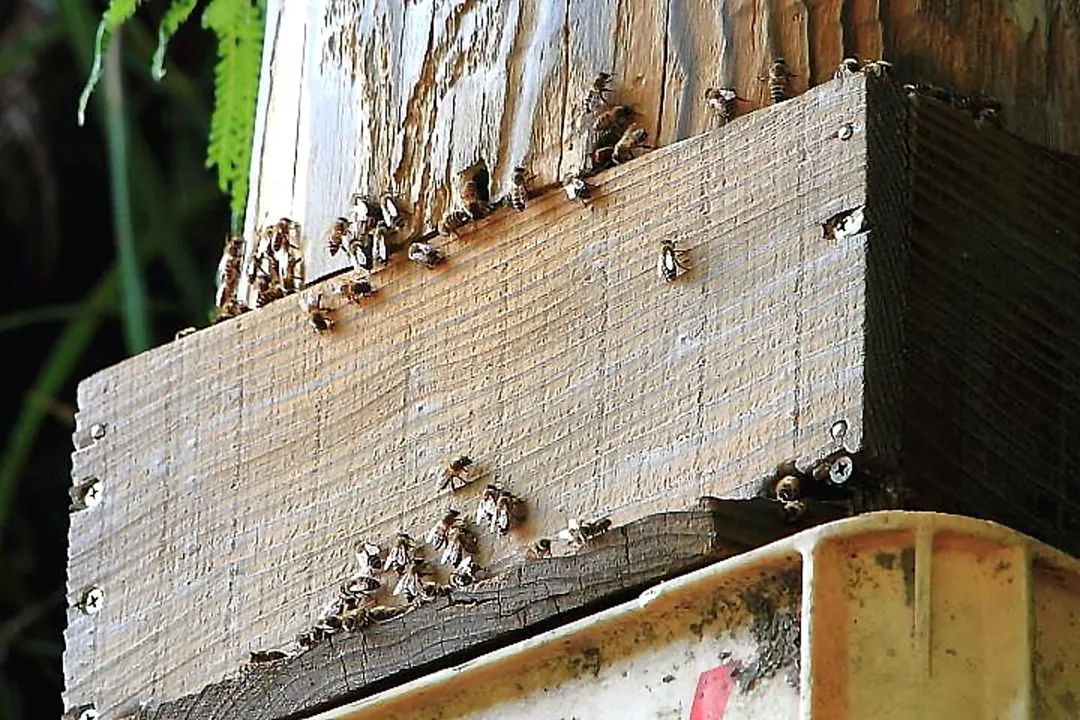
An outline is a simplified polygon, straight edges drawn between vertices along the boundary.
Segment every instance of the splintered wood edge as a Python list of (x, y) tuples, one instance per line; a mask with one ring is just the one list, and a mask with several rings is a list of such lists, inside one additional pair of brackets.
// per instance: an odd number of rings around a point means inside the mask
[(366, 697), (419, 676), (471, 659), (618, 603), (656, 583), (841, 516), (839, 510), (816, 503), (799, 523), (787, 525), (779, 518), (775, 504), (765, 499), (733, 500), (702, 498), (700, 510), (654, 514), (608, 531), (576, 554), (542, 559), (512, 567), (500, 575), (424, 605), (401, 616), (350, 634), (336, 635), (307, 652), (271, 664), (248, 666), (235, 678), (209, 686), (201, 692), (137, 713), (138, 720), (198, 720), (221, 717), (272, 720), (312, 713)]

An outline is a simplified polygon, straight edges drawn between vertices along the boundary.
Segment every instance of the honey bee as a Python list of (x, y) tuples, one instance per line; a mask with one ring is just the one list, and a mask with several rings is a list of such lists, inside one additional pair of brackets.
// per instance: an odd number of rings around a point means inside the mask
[(380, 547), (373, 543), (363, 542), (359, 551), (355, 553), (356, 562), (361, 575), (372, 575), (376, 572), (382, 570), (384, 565), (382, 555), (382, 551)]
[(366, 274), (371, 271), (374, 264), (374, 260), (372, 250), (373, 242), (372, 235), (368, 234), (358, 236), (354, 235), (349, 236), (345, 249), (348, 256), (355, 272)]
[(485, 490), (477, 507), (475, 518), (476, 523), (479, 525), (492, 522), (497, 510), (497, 501), (500, 491), (498, 487), (494, 485), (488, 485)]
[(281, 276), (283, 290), (287, 293), (295, 292), (299, 289), (303, 282), (303, 258), (298, 253), (287, 257)]
[(320, 643), (326, 640), (327, 636), (326, 632), (317, 627), (315, 627), (297, 635), (296, 640), (296, 644), (301, 650), (301, 652), (312, 649)]
[(613, 162), (617, 164), (632, 160), (634, 157), (633, 151), (638, 148), (651, 149), (651, 146), (644, 144), (648, 134), (646, 130), (635, 123), (631, 123), (613, 147), (612, 158)]
[(466, 556), (456, 564), (455, 570), (450, 574), (450, 583), (453, 587), (462, 588), (471, 585), (475, 580), (475, 574), (477, 570), (474, 560), (472, 556)]
[(273, 252), (277, 252), (283, 249), (287, 250), (291, 248), (299, 249), (300, 245), (299, 240), (300, 228), (300, 224), (288, 218), (281, 218), (270, 230), (270, 247)]
[(230, 299), (216, 311), (213, 321), (215, 323), (237, 316), (251, 309), (235, 299)]
[(423, 579), (426, 570), (424, 560), (414, 557), (410, 563), (403, 570), (393, 592), (393, 596), (403, 596), (408, 603), (428, 600), (433, 596)]
[(340, 586), (339, 591), (342, 596), (351, 597), (365, 596), (378, 590), (381, 585), (380, 581), (372, 575), (365, 575), (361, 574), (345, 580)]
[[(614, 147), (619, 141), (633, 120), (635, 115), (634, 110), (628, 106), (621, 105), (608, 108), (597, 114), (590, 131), (588, 147), (592, 157), (602, 148)], [(594, 166), (594, 170), (603, 169), (604, 165)]]
[(353, 225), (355, 234), (367, 234), (376, 228), (383, 220), (383, 209), (382, 205), (370, 197), (359, 194), (354, 194), (351, 199), (351, 206), (347, 216)]
[(452, 460), (442, 471), (442, 476), (438, 489), (443, 490), (448, 487), (453, 491), (465, 486), (471, 481), (469, 474), (469, 468), (473, 464), (473, 460), (467, 456), (459, 456)]
[(274, 663), (284, 660), (289, 656), (285, 652), (278, 650), (270, 650), (268, 651), (251, 651), (248, 662), (252, 665)]
[(482, 218), (488, 213), (490, 201), (489, 188), (490, 177), (486, 163), (482, 158), (475, 163), (459, 173), (457, 177), (458, 188), (464, 212), (472, 220), (478, 220)]
[(790, 502), (798, 499), (800, 495), (801, 483), (800, 479), (795, 475), (785, 475), (777, 480), (774, 490), (776, 498), (783, 502)]
[(339, 252), (343, 245), (347, 245), (354, 234), (351, 223), (348, 218), (340, 217), (334, 221), (329, 232), (327, 242), (327, 248), (331, 256), (335, 256)]
[(445, 214), (438, 228), (438, 233), (449, 236), (457, 237), (457, 231), (466, 225), (470, 220), (469, 216), (461, 210), (453, 210)]
[(893, 64), (887, 61), (881, 60), (865, 63), (862, 69), (864, 73), (875, 76), (880, 78), (891, 77), (893, 72)]
[(564, 181), (563, 189), (569, 200), (580, 200), (584, 206), (590, 197), (593, 187), (586, 182), (581, 172), (569, 175)]
[(256, 282), (257, 295), (256, 300), (256, 307), (263, 307), (276, 300), (283, 298), (285, 294), (283, 288), (278, 284), (273, 284), (271, 280), (271, 276), (267, 274), (261, 274)]
[(793, 501), (781, 501), (781, 517), (788, 523), (794, 523), (800, 520), (805, 514), (808, 506), (804, 500), (795, 500)]
[(320, 293), (315, 297), (314, 301), (301, 295), (299, 298), (300, 306), (305, 313), (307, 313), (309, 322), (313, 329), (319, 333), (325, 333), (331, 331), (334, 325), (333, 310), (322, 305), (322, 294)]
[(385, 561), (385, 569), (388, 571), (393, 571), (400, 574), (404, 572), (407, 567), (411, 566), (415, 556), (416, 543), (407, 533), (401, 532), (397, 535)]
[(403, 214), (392, 195), (387, 194), (383, 196), (381, 206), (383, 225), (387, 230), (393, 230), (402, 226), (404, 222)]
[(528, 560), (536, 560), (551, 557), (551, 540), (547, 538), (541, 538), (536, 541), (526, 550), (525, 557)]
[(567, 528), (559, 532), (559, 537), (580, 548), (609, 530), (611, 526), (611, 521), (608, 517), (583, 523), (575, 519), (569, 519)]
[(788, 83), (789, 79), (795, 76), (788, 72), (786, 61), (782, 58), (775, 58), (771, 64), (767, 76), (758, 77), (760, 81), (768, 81), (771, 103), (776, 104), (788, 99)]
[(408, 251), (408, 259), (431, 269), (443, 262), (445, 258), (441, 252), (429, 244), (422, 242), (414, 242), (410, 244)]
[(452, 509), (447, 511), (443, 518), (428, 531), (424, 539), (426, 543), (436, 550), (442, 549), (447, 544), (447, 537), (450, 530), (455, 524), (461, 522), (459, 512)]
[(529, 191), (527, 185), (528, 180), (526, 168), (517, 165), (513, 170), (512, 177), (512, 187), (508, 195), (507, 200), (511, 207), (520, 212), (525, 209), (529, 195)]
[(444, 547), (440, 559), (441, 564), (453, 566), (457, 566), (464, 554), (474, 552), (476, 548), (476, 538), (468, 528), (464, 519), (460, 518), (454, 521), (446, 531)]
[(708, 88), (704, 94), (704, 99), (707, 106), (716, 113), (722, 125), (730, 121), (733, 117), (734, 104), (738, 97), (735, 89), (730, 87), (721, 87), (719, 88)]
[(216, 296), (216, 305), (219, 309), (224, 307), (229, 301), (235, 300), (237, 288), (240, 277), (240, 270), (243, 240), (240, 235), (230, 234), (226, 239), (223, 253), (218, 266), (216, 280), (217, 289)]
[(673, 240), (664, 239), (660, 244), (660, 254), (657, 261), (657, 271), (660, 278), (668, 282), (674, 281), (680, 272), (688, 270), (690, 266), (684, 261), (685, 255), (690, 251), (677, 249)]
[(371, 232), (372, 248), (371, 254), (373, 261), (385, 266), (389, 264), (389, 254), (387, 244), (387, 237), (389, 230), (382, 226), (378, 226)]
[(855, 75), (859, 72), (859, 61), (855, 58), (849, 57), (843, 59), (834, 73), (833, 78), (838, 80)]
[(491, 530), (500, 535), (506, 535), (512, 527), (521, 522), (525, 517), (526, 512), (524, 503), (518, 498), (506, 490), (500, 490), (495, 501), (495, 513), (491, 521)]
[(378, 292), (372, 285), (370, 281), (367, 277), (362, 276), (346, 282), (340, 285), (338, 291), (341, 296), (346, 300), (350, 302), (359, 304), (363, 299), (372, 297)]
[(607, 103), (607, 97), (612, 91), (610, 85), (612, 78), (612, 74), (604, 72), (599, 72), (593, 80), (585, 97), (582, 102), (582, 111), (586, 114), (591, 114), (603, 108)]

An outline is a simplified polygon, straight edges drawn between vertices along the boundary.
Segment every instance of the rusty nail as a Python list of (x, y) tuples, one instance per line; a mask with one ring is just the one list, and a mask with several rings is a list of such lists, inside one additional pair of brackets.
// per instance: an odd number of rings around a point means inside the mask
[(104, 591), (99, 587), (93, 586), (86, 590), (79, 604), (79, 608), (87, 615), (94, 615), (101, 611), (104, 600)]
[(96, 440), (100, 440), (105, 436), (106, 432), (106, 426), (101, 423), (96, 423), (91, 426), (90, 431), (90, 435), (92, 439)]
[(854, 133), (854, 126), (850, 123), (843, 123), (837, 131), (837, 137), (842, 141), (850, 140)]

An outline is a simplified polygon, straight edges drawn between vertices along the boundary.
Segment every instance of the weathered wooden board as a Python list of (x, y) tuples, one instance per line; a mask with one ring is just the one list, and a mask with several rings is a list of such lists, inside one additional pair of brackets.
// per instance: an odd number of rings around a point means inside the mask
[(707, 498), (706, 510), (653, 514), (603, 535), (578, 554), (532, 562), (515, 567), (502, 576), (425, 605), (399, 618), (369, 627), (360, 634), (341, 634), (309, 652), (272, 665), (254, 666), (238, 678), (139, 715), (146, 720), (174, 720), (225, 716), (261, 720), (309, 714), (321, 707), (339, 705), (483, 653), (617, 603), (662, 580), (779, 539), (793, 531), (839, 516), (823, 507), (795, 527), (783, 523), (768, 500), (720, 500)]
[[(865, 395), (876, 360), (867, 356), (867, 234), (826, 239), (821, 223), (866, 201), (868, 121), (862, 78), (824, 86), (711, 133), (662, 149), (598, 177), (596, 198), (585, 208), (558, 193), (543, 197), (522, 214), (499, 214), (448, 247), (449, 263), (434, 272), (400, 262), (374, 276), (380, 294), (364, 307), (341, 307), (333, 334), (315, 335), (292, 297), (132, 359), (89, 378), (80, 387), (73, 477), (101, 479), (104, 501), (72, 516), (68, 588), (73, 603), (92, 584), (105, 589), (104, 608), (92, 617), (71, 609), (65, 657), (66, 705), (95, 702), (108, 719), (140, 702), (159, 703), (198, 691), (234, 673), (251, 650), (280, 646), (308, 626), (349, 569), (353, 544), (364, 538), (384, 541), (401, 528), (420, 535), (452, 504), (471, 512), (485, 480), (502, 483), (527, 500), (531, 516), (521, 531), (496, 541), (483, 534), (482, 563), (518, 556), (525, 542), (563, 527), (568, 518), (609, 514), (618, 525), (650, 513), (686, 508), (702, 495), (746, 496), (783, 457), (818, 457), (836, 418), (849, 421), (848, 447), (873, 450), (887, 441), (864, 434)], [(454, 499), (438, 494), (432, 475), (454, 453), (474, 456), (487, 476)], [(659, 239), (675, 239), (691, 252), (692, 270), (670, 285), (657, 279), (654, 268)], [(838, 140), (836, 131), (846, 121), (857, 128), (851, 140)]]
[(496, 192), (506, 189), (513, 166), (522, 162), (537, 174), (537, 185), (555, 182), (580, 166), (584, 155), (578, 106), (596, 71), (612, 71), (617, 84), (614, 101), (633, 104), (652, 137), (665, 145), (714, 128), (716, 120), (703, 105), (702, 92), (712, 85), (732, 85), (745, 100), (736, 111), (745, 114), (767, 102), (767, 86), (759, 80), (774, 55), (788, 59), (794, 93), (828, 80), (843, 56), (891, 60), (900, 79), (950, 85), (965, 93), (985, 92), (1003, 101), (1006, 127), (1027, 140), (1080, 154), (1080, 80), (1080, 3), (1075, 0), (917, 0), (884, 3), (873, 0), (802, 2), (790, 0), (618, 0), (484, 1), (313, 0), (304, 4), (270, 0), (246, 237), (253, 237), (255, 228), (286, 215), (303, 223), (308, 276), (316, 279), (345, 266), (323, 250), (324, 235), (353, 192), (397, 192), (414, 208), (413, 231), (431, 227), (447, 208), (451, 176), (481, 156), (490, 163)]

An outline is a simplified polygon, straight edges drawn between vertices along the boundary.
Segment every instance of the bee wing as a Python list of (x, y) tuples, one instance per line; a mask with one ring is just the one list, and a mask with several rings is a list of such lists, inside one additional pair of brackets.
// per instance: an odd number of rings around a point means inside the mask
[(445, 542), (445, 532), (440, 521), (440, 523), (432, 527), (426, 534), (424, 539), (426, 543), (438, 550)]
[(446, 546), (440, 558), (441, 563), (452, 566), (456, 566), (461, 559), (462, 551), (462, 547), (459, 541), (447, 542)]
[(395, 227), (400, 216), (400, 213), (395, 203), (391, 197), (387, 196), (383, 200), (381, 208), (383, 222), (387, 228)]
[(673, 254), (665, 247), (659, 255), (657, 261), (657, 273), (660, 279), (667, 280), (674, 270), (674, 261)]

